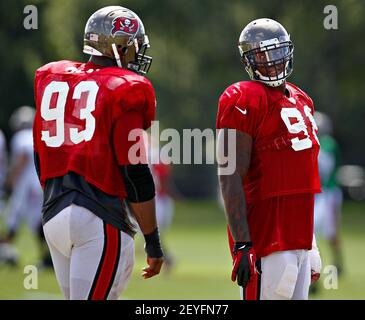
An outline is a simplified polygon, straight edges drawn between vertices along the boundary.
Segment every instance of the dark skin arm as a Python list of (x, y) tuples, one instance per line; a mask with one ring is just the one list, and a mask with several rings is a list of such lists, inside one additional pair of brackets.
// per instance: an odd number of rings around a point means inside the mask
[[(247, 219), (247, 213), (245, 196), (242, 184), (243, 179), (246, 175), (249, 168), (252, 149), (252, 138), (248, 134), (235, 130), (236, 134), (236, 151), (235, 149), (236, 168), (232, 174), (228, 175), (219, 175), (219, 181), (223, 199), (224, 200), (225, 214), (233, 238), (235, 242), (249, 242), (251, 239)], [(223, 129), (219, 131), (218, 140), (218, 150), (227, 150), (227, 147), (223, 149), (227, 144), (228, 140), (227, 129)]]
[[(136, 203), (129, 202), (128, 204), (130, 209), (133, 213), (139, 225), (141, 230), (144, 235), (149, 234), (155, 230), (157, 226), (155, 211), (155, 199), (153, 199), (148, 201)], [(161, 268), (163, 263), (163, 258), (153, 258), (147, 257), (147, 261), (148, 265), (147, 267), (143, 268), (142, 276), (146, 279), (150, 278), (158, 274), (159, 274)]]
[(132, 209), (143, 234), (148, 234), (154, 231), (157, 226), (156, 218), (155, 213), (155, 199), (151, 199), (151, 200), (143, 202), (135, 203), (129, 202), (129, 205)]

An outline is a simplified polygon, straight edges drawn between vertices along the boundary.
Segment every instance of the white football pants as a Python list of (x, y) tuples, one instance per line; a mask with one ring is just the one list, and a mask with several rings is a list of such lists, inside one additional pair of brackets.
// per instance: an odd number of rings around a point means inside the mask
[(79, 300), (86, 299), (117, 299), (125, 288), (131, 276), (134, 263), (134, 241), (132, 237), (107, 223), (85, 208), (73, 204), (60, 212), (43, 226), (44, 232), (50, 251), (57, 279), (59, 284), (66, 299), (75, 299)]
[(261, 267), (262, 273), (254, 279), (254, 283), (250, 283), (244, 292), (242, 288), (240, 288), (241, 298), (244, 299), (250, 297), (250, 299), (271, 300), (308, 300), (309, 288), (311, 281), (310, 261), (309, 260), (308, 250), (289, 250), (285, 251), (275, 252), (265, 257), (261, 258)]

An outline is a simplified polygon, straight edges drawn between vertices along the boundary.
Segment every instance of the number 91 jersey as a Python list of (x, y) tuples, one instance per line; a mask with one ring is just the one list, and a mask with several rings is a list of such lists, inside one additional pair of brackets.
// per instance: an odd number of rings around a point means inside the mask
[(266, 86), (258, 82), (251, 81), (236, 83), (227, 88), (220, 98), (217, 119), (217, 128), (230, 128), (239, 130), (252, 136), (253, 146), (249, 171), (246, 176), (243, 183), (248, 203), (277, 196), (300, 193), (320, 193), (320, 182), (318, 172), (317, 158), (319, 150), (319, 142), (317, 136), (317, 128), (313, 116), (313, 102), (304, 92), (290, 83), (286, 84), (287, 94)]
[[(90, 62), (84, 63), (69, 61), (59, 61), (43, 66), (37, 70), (34, 85), (36, 105), (36, 114), (33, 127), (34, 147), (39, 156), (41, 173), (40, 181), (43, 186), (47, 179), (64, 175), (72, 171), (82, 176), (90, 183), (104, 192), (111, 195), (125, 198), (126, 194), (122, 178), (119, 169), (119, 165), (129, 164), (128, 157), (128, 149), (134, 142), (128, 142), (128, 134), (125, 133), (126, 128), (148, 129), (155, 115), (155, 97), (153, 88), (149, 80), (130, 71), (116, 67), (101, 67)], [(140, 120), (133, 124), (133, 118), (128, 118), (131, 113), (137, 114)]]

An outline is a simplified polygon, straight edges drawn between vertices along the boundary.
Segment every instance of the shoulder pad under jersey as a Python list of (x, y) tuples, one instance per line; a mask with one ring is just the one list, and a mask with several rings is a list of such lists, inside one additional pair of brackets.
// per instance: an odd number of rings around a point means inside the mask
[(292, 95), (299, 97), (303, 99), (307, 102), (308, 106), (313, 109), (314, 106), (313, 101), (307, 93), (306, 93), (302, 90), (296, 86), (288, 82), (287, 83), (287, 87), (290, 91)]
[(249, 108), (249, 109), (262, 107), (267, 101), (266, 89), (264, 85), (258, 82), (254, 81), (241, 81), (233, 84), (226, 89), (220, 98), (220, 104), (229, 105), (236, 105), (243, 108)]

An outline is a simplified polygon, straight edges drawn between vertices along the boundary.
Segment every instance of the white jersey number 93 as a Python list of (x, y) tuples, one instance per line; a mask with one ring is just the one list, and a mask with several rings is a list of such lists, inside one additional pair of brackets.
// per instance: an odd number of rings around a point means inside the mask
[[(56, 121), (56, 129), (55, 134), (51, 136), (50, 131), (44, 129), (41, 133), (41, 140), (45, 142), (48, 147), (59, 147), (65, 142), (65, 109), (67, 98), (69, 91), (69, 86), (66, 82), (52, 81), (45, 89), (42, 99), (41, 106), (41, 116), (44, 121)], [(82, 81), (75, 87), (72, 98), (77, 102), (81, 102), (82, 93), (87, 93), (86, 106), (80, 106), (80, 113), (79, 117), (81, 120), (85, 120), (85, 130), (80, 130), (77, 128), (70, 128), (69, 131), (70, 139), (74, 144), (78, 144), (84, 141), (89, 141), (92, 139), (95, 129), (95, 119), (92, 113), (95, 109), (95, 102), (99, 88), (95, 81)], [(54, 105), (50, 106), (52, 95), (58, 92), (58, 97), (55, 107)]]

